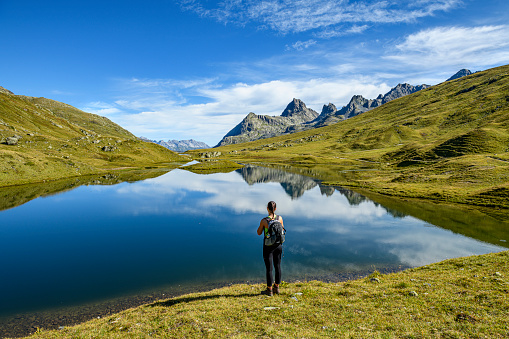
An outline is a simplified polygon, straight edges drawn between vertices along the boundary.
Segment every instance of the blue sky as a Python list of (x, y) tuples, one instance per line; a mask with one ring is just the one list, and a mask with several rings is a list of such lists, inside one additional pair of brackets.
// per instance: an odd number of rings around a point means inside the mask
[(153, 139), (194, 139), (214, 145), (249, 113), (279, 115), (293, 98), (299, 98), (319, 113), (323, 105), (331, 102), (340, 107), (347, 104), (353, 94), (373, 98), (402, 82), (413, 84), (438, 84), (462, 68), (477, 71), (509, 63), (509, 0), (392, 0), (382, 1), (314, 0), (237, 0), (219, 1), (197, 0), (160, 0), (44, 1), (0, 0), (0, 30), (2, 37), (0, 48), (0, 85), (18, 94), (51, 98), (109, 118), (135, 134)]

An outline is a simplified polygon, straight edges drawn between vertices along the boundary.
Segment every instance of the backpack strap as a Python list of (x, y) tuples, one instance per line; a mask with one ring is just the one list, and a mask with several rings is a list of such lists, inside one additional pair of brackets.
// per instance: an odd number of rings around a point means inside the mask
[(275, 221), (279, 221), (279, 216), (274, 214), (274, 218), (272, 218), (269, 216), (265, 217), (265, 218), (267, 222), (267, 226), (268, 227), (264, 228), (264, 233), (265, 237), (267, 237), (269, 236), (268, 231), (268, 229), (270, 225), (270, 221), (277, 220)]

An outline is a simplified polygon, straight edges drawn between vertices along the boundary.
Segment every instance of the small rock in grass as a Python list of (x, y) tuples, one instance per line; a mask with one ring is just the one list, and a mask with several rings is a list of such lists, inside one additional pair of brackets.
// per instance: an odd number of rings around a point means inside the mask
[(9, 145), (17, 145), (19, 139), (15, 137), (7, 137), (6, 140), (6, 144)]
[(376, 278), (371, 278), (370, 281), (376, 283), (380, 283), (381, 282), (380, 279)]
[(459, 322), (462, 321), (466, 321), (471, 323), (475, 323), (479, 321), (478, 319), (474, 317), (464, 313), (460, 313), (456, 315), (455, 320), (455, 321)]
[(417, 297), (418, 296), (417, 292), (413, 291), (410, 291), (409, 294), (411, 296), (413, 296)]

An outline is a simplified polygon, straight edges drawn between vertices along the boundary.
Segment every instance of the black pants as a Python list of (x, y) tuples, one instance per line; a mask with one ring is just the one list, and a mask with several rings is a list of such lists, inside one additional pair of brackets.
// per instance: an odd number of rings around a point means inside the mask
[(270, 246), (263, 246), (263, 256), (266, 269), (267, 286), (272, 286), (273, 281), (272, 266), (274, 264), (275, 274), (275, 284), (279, 285), (281, 282), (281, 266), (282, 248), (281, 244)]

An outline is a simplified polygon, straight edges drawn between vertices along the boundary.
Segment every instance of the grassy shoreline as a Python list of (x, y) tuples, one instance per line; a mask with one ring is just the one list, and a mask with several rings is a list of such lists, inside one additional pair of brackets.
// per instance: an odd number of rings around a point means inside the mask
[[(175, 298), (194, 293), (208, 292), (222, 288), (240, 284), (258, 285), (264, 282), (264, 278), (261, 275), (258, 279), (226, 281), (210, 281), (191, 285), (187, 284), (160, 288), (130, 296), (108, 299), (72, 306), (15, 314), (8, 316), (0, 316), (0, 338), (19, 337), (25, 337), (35, 332), (39, 327), (48, 330), (55, 330), (60, 328), (78, 325), (97, 318), (102, 318), (117, 314), (126, 310), (153, 303), (160, 302), (169, 298)], [(364, 278), (373, 272), (373, 268), (368, 269), (349, 271), (321, 276), (294, 278), (289, 282), (306, 281), (321, 281), (331, 283), (335, 283)], [(395, 266), (378, 268), (384, 274), (395, 273), (411, 267)]]
[(240, 284), (201, 293), (193, 293), (145, 305), (103, 318), (93, 320), (76, 326), (50, 331), (41, 329), (30, 338), (174, 338), (195, 337), (272, 338), (287, 337), (326, 338), (330, 337), (371, 338), (503, 338), (509, 336), (509, 259), (509, 251), (451, 259), (417, 268), (384, 275), (376, 272), (365, 278), (337, 283), (328, 283), (315, 281), (305, 282), (283, 283), (281, 295), (269, 297), (259, 295), (263, 284), (253, 285)]

